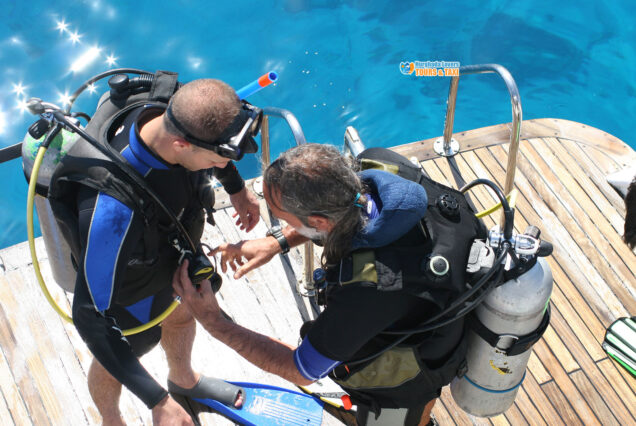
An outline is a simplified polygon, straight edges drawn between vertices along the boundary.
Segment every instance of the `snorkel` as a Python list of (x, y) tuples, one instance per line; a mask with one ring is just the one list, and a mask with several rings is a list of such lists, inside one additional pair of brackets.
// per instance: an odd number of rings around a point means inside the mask
[(273, 83), (278, 80), (278, 75), (275, 71), (270, 71), (247, 85), (236, 91), (237, 94), (240, 100), (244, 99), (259, 91)]

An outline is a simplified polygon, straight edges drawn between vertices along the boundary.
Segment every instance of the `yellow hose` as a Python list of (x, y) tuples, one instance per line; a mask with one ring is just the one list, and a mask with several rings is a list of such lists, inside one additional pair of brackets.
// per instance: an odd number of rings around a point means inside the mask
[(33, 216), (33, 208), (36, 184), (40, 167), (47, 148), (41, 147), (38, 150), (31, 174), (28, 190), (27, 207), (27, 226), (28, 240), (32, 261), (36, 275), (41, 288), (47, 300), (59, 315), (68, 322), (72, 323), (72, 318), (62, 310), (54, 300), (44, 282), (40, 269), (35, 248)]
[[(482, 211), (476, 214), (476, 218), (481, 218), (487, 216), (491, 214), (503, 206), (500, 202), (488, 209)], [(518, 194), (517, 189), (513, 189), (506, 197), (508, 201), (511, 208), (514, 208)]]
[[(63, 311), (53, 298), (45, 284), (40, 268), (35, 248), (33, 208), (37, 178), (42, 161), (47, 148), (41, 146), (38, 150), (31, 174), (29, 182), (27, 204), (27, 226), (28, 240), (33, 266), (41, 289), (49, 303), (60, 316), (69, 323), (73, 323), (72, 317)], [(179, 300), (175, 300), (171, 304), (164, 312), (149, 322), (134, 328), (123, 330), (122, 335), (127, 336), (140, 333), (153, 327), (161, 322), (171, 314), (179, 304)]]
[(325, 403), (330, 405), (336, 408), (343, 408), (343, 406), (333, 402), (326, 398), (316, 395), (306, 387), (298, 385), (296, 386), (303, 391), (305, 393), (309, 395), (319, 399)]

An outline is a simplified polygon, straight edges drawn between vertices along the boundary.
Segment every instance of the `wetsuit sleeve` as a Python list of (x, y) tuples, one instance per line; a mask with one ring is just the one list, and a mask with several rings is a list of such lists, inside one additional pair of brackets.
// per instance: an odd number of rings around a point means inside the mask
[(329, 358), (323, 355), (314, 348), (308, 338), (305, 338), (300, 345), (294, 352), (294, 362), (298, 370), (306, 379), (314, 381), (324, 377), (334, 368), (341, 363), (340, 362)]
[(142, 236), (143, 225), (132, 210), (113, 198), (101, 193), (96, 196), (80, 197), (78, 208), (79, 212), (80, 238), (82, 242), (82, 260), (79, 265), (73, 302), (73, 316), (75, 327), (95, 357), (106, 370), (151, 408), (161, 401), (168, 394), (144, 368), (134, 354), (127, 340), (124, 336), (115, 318), (108, 315), (108, 309), (115, 298), (124, 269), (131, 252)]
[(213, 176), (215, 176), (223, 186), (226, 192), (230, 195), (237, 193), (244, 188), (245, 184), (236, 167), (234, 163), (231, 161), (223, 168), (213, 168), (212, 171)]

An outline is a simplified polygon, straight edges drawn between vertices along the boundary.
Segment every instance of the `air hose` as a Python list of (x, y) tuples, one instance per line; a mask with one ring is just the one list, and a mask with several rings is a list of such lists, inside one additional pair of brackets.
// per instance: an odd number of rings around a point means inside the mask
[[(49, 303), (53, 308), (63, 319), (72, 324), (73, 322), (72, 317), (62, 310), (52, 296), (47, 287), (41, 272), (35, 248), (34, 227), (34, 220), (33, 215), (35, 192), (39, 171), (42, 162), (49, 145), (62, 128), (62, 124), (57, 123), (53, 129), (48, 134), (38, 150), (29, 181), (27, 204), (27, 228), (29, 248), (35, 273), (41, 289)], [(122, 330), (122, 335), (127, 336), (140, 333), (151, 328), (160, 323), (172, 313), (176, 309), (179, 304), (179, 300), (175, 299), (165, 311), (152, 320), (142, 325), (130, 329)]]
[[(502, 203), (500, 202), (491, 207), (475, 214), (476, 218), (482, 218), (489, 215), (493, 213), (502, 207)], [(515, 207), (518, 194), (517, 189), (513, 189), (506, 197), (508, 201), (511, 208)]]

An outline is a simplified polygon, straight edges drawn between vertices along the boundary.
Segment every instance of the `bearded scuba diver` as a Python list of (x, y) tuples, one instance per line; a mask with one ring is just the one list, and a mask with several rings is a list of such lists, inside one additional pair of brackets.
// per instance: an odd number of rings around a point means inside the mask
[[(454, 396), (465, 410), (488, 416), (511, 405), (526, 368), (523, 362), (510, 364), (509, 372), (471, 361), (483, 350), (471, 344), (472, 325), (479, 316), (478, 310), (496, 290), (520, 287), (514, 302), (518, 311), (528, 310), (540, 320), (536, 328), (523, 313), (511, 322), (516, 326), (524, 322), (524, 327), (502, 330), (483, 319), (484, 327), (496, 337), (487, 350), (498, 352), (493, 364), (503, 358), (509, 363), (528, 356), (531, 345), (539, 339), (549, 319), (549, 310), (545, 310), (552, 283), (548, 265), (540, 257), (550, 254), (551, 244), (540, 240), (532, 228), (522, 235), (513, 234), (514, 211), (500, 189), (491, 181), (477, 180), (458, 191), (428, 179), (418, 167), (392, 151), (373, 147), (359, 155), (357, 167), (333, 147), (311, 143), (287, 150), (264, 171), (264, 195), (272, 214), (290, 224), (282, 230), (274, 230), (267, 238), (220, 245), (221, 268), (244, 256), (249, 262), (237, 270), (235, 278), (309, 238), (323, 245), (323, 267), (314, 273), (318, 303), (325, 306), (317, 319), (301, 327), (302, 342), (296, 349), (222, 319), (212, 292), (194, 294), (185, 275), (175, 277), (174, 288), (197, 319), (212, 336), (234, 349), (251, 363), (302, 386), (328, 376), (343, 388), (352, 403), (358, 405), (357, 424), (424, 424), (441, 388), (458, 376), (470, 379), (480, 398)], [(503, 231), (494, 228), (489, 234), (463, 193), (480, 184), (488, 185), (499, 198), (505, 217)], [(524, 291), (535, 292), (539, 303), (526, 304)], [(502, 370), (512, 385), (498, 379)], [(485, 404), (488, 412), (477, 412)]]

